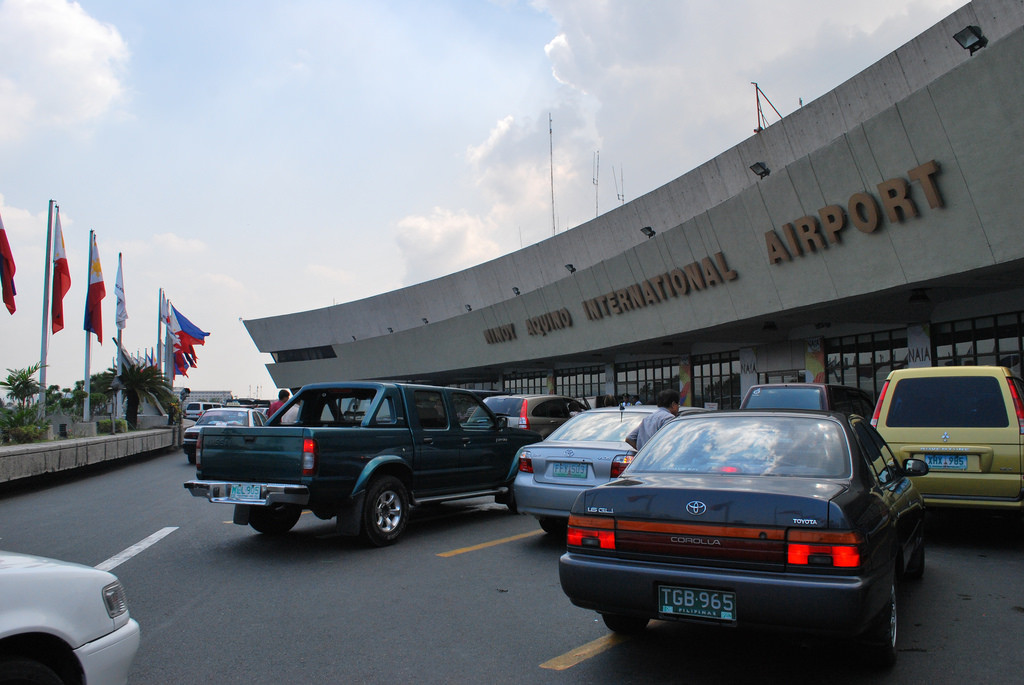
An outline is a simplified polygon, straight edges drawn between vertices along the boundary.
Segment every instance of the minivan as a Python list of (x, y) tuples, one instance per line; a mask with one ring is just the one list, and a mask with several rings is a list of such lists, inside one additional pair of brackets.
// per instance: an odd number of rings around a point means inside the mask
[(1022, 450), (1024, 431), (1024, 382), (1004, 366), (951, 366), (900, 369), (890, 372), (879, 397), (871, 420), (901, 462), (909, 458), (917, 458), (927, 462), (929, 474), (914, 480), (927, 506), (1018, 511), (1024, 510), (1024, 478), (1022, 472)]
[(193, 401), (186, 404), (184, 410), (183, 415), (185, 419), (196, 420), (207, 410), (213, 408), (219, 408), (223, 406), (222, 403)]

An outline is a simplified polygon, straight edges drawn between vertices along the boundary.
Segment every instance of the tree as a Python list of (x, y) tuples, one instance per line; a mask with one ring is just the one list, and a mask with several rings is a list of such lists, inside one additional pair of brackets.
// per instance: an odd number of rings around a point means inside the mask
[(0, 388), (7, 390), (7, 396), (15, 401), (21, 409), (29, 406), (31, 400), (40, 393), (40, 384), (34, 377), (40, 370), (41, 364), (37, 363), (25, 369), (7, 369), (8, 375), (6, 381), (0, 381)]
[[(132, 427), (136, 426), (140, 404), (144, 400), (166, 406), (174, 399), (172, 387), (164, 374), (156, 366), (144, 366), (134, 362), (126, 356), (123, 361), (123, 367), (120, 379), (126, 399), (126, 420)], [(97, 388), (101, 388), (112, 396), (116, 392), (110, 387), (116, 375), (116, 369), (112, 368), (97, 377)]]

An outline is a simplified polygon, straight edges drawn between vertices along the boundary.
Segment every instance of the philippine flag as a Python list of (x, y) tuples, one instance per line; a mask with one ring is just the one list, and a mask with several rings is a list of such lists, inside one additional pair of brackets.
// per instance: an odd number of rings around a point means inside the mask
[(196, 355), (194, 345), (203, 345), (209, 333), (201, 330), (180, 313), (174, 306), (169, 304), (170, 314), (170, 332), (175, 338), (173, 354), (175, 362), (175, 373), (187, 376), (187, 369), (196, 366)]
[(71, 279), (61, 227), (58, 208), (55, 217), (55, 223), (53, 251), (53, 270), (51, 316), (52, 324), (52, 332), (55, 333), (63, 329), (64, 325), (63, 310), (63, 298), (69, 290), (71, 285)]
[(15, 313), (15, 297), (16, 293), (14, 281), (15, 264), (3, 223), (0, 217), (0, 289), (4, 303), (11, 314)]
[(90, 252), (89, 281), (84, 321), (84, 330), (89, 333), (94, 333), (102, 345), (102, 329), (101, 302), (106, 294), (96, 240), (93, 232)]

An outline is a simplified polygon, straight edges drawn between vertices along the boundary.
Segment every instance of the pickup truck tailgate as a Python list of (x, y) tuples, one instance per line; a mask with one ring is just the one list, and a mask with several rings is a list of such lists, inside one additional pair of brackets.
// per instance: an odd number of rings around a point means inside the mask
[(302, 460), (303, 444), (307, 431), (301, 427), (259, 427), (255, 428), (227, 427), (210, 427), (202, 430), (202, 450), (197, 471), (197, 478), (205, 480), (220, 480), (240, 482), (300, 483), (302, 474)]

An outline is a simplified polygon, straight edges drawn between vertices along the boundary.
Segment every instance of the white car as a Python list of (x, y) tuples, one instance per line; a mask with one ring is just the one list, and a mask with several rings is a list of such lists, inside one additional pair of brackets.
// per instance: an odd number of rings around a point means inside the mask
[(60, 685), (121, 685), (127, 682), (129, 670), (140, 643), (139, 625), (129, 614), (122, 585), (113, 574), (86, 566), (40, 557), (0, 551), (0, 683), (34, 683)]

